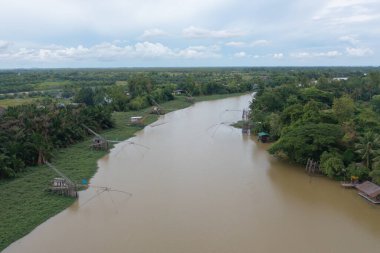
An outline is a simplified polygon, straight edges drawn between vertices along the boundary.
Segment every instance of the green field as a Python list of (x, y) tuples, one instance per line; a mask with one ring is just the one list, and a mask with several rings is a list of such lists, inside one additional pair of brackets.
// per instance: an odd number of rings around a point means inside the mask
[(71, 84), (71, 82), (69, 81), (64, 81), (60, 82), (54, 81), (46, 81), (34, 85), (34, 89), (37, 91), (50, 90), (62, 89), (66, 86)]
[(0, 102), (0, 106), (5, 107), (16, 106), (24, 104), (29, 104), (34, 102), (39, 99), (41, 99), (41, 97), (32, 98), (26, 97), (28, 98), (23, 98), (5, 99), (1, 99)]
[[(26, 235), (38, 225), (70, 206), (76, 200), (73, 198), (63, 197), (49, 193), (47, 190), (49, 183), (55, 175), (47, 166), (29, 167), (25, 173), (19, 175), (16, 179), (0, 181), (0, 251), (16, 240)], [(94, 175), (97, 170), (97, 160), (105, 155), (106, 151), (96, 151), (89, 149), (91, 138), (82, 142), (65, 149), (61, 149), (56, 152), (52, 163), (75, 182), (79, 182), (84, 178), (89, 179)], [(101, 134), (110, 139), (124, 140), (133, 136), (141, 127), (128, 126), (127, 122), (131, 116), (142, 115), (147, 115), (144, 123), (149, 124), (157, 120), (158, 115), (148, 115), (149, 109), (130, 112), (114, 112), (113, 117), (116, 127)], [(183, 96), (179, 96), (175, 100), (164, 103), (161, 106), (168, 112), (178, 109), (184, 108), (190, 105)], [(230, 94), (226, 95), (217, 95), (197, 97), (195, 101), (201, 101), (225, 98), (238, 95), (239, 94)]]

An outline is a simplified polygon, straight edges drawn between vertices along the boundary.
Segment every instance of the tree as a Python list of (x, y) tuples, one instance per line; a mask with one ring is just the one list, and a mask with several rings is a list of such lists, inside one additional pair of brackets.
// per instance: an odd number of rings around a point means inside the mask
[(298, 163), (305, 164), (308, 158), (311, 158), (315, 160), (319, 160), (322, 153), (338, 146), (339, 142), (344, 134), (339, 126), (334, 124), (318, 123), (319, 124), (311, 123), (294, 126), (290, 126), (287, 131), (283, 131), (281, 138), (275, 143), (272, 146), (269, 150), (270, 153), (275, 154), (282, 153), (286, 154), (289, 159)]
[(341, 156), (335, 153), (324, 152), (321, 156), (320, 161), (320, 165), (322, 172), (332, 179), (343, 179), (346, 173), (344, 164), (342, 159)]
[(94, 105), (94, 93), (92, 89), (90, 88), (81, 88), (76, 96), (75, 95), (74, 101), (78, 103), (83, 103), (87, 105)]
[(380, 164), (377, 164), (374, 168), (372, 172), (370, 172), (370, 175), (374, 182), (378, 184), (380, 184)]
[(273, 113), (271, 113), (268, 118), (270, 130), (270, 133), (272, 137), (278, 139), (276, 138), (280, 137), (282, 126), (281, 118), (280, 118), (279, 114)]
[(373, 96), (371, 100), (371, 104), (372, 106), (374, 111), (378, 113), (380, 113), (380, 95), (376, 95), (374, 96)]
[(366, 167), (371, 170), (372, 166), (373, 159), (379, 154), (380, 142), (380, 136), (371, 132), (367, 132), (362, 136), (358, 138), (360, 142), (355, 145), (356, 151), (361, 157), (365, 163)]
[(342, 123), (352, 119), (353, 116), (355, 111), (355, 105), (353, 99), (347, 95), (345, 95), (339, 98), (335, 98), (333, 102), (333, 106), (332, 107), (334, 112), (340, 123)]

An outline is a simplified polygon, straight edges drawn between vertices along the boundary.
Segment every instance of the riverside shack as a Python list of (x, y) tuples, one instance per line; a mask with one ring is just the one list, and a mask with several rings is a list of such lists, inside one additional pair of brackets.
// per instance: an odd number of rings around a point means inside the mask
[(358, 194), (366, 199), (372, 203), (376, 204), (380, 204), (380, 186), (377, 185), (369, 181), (367, 181), (363, 183), (356, 186), (356, 187), (359, 191), (359, 193)]

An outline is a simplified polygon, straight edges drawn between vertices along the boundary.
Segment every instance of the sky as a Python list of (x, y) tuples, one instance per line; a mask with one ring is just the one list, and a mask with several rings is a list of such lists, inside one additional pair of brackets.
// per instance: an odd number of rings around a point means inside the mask
[(188, 67), (211, 66), (380, 66), (380, 0), (196, 0), (0, 0), (0, 69), (17, 68), (110, 67)]

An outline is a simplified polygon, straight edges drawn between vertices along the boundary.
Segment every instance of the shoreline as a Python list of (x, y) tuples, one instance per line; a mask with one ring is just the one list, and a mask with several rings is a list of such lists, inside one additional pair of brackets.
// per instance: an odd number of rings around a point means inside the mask
[[(48, 184), (55, 175), (46, 165), (42, 166), (30, 167), (14, 179), (0, 181), (0, 197), (2, 204), (0, 208), (0, 252), (14, 242), (28, 234), (38, 226), (52, 217), (63, 211), (75, 202), (77, 198), (64, 197), (47, 192)], [(67, 148), (56, 150), (51, 163), (75, 182), (80, 182), (83, 178), (90, 180), (98, 170), (97, 161), (110, 152), (108, 151), (94, 151), (89, 148), (91, 141), (92, 135), (83, 141), (75, 144)], [(141, 130), (158, 119), (159, 115), (148, 114), (151, 108), (147, 108), (138, 111), (120, 112), (115, 112), (111, 115), (115, 123), (115, 127), (100, 133), (108, 139), (124, 141), (134, 136), (136, 132)], [(186, 108), (193, 104), (188, 102), (181, 96), (173, 100), (161, 104), (166, 113)], [(244, 95), (244, 93), (215, 95), (195, 97), (195, 102), (209, 101)], [(147, 115), (143, 126), (135, 126), (127, 125), (130, 116)]]

